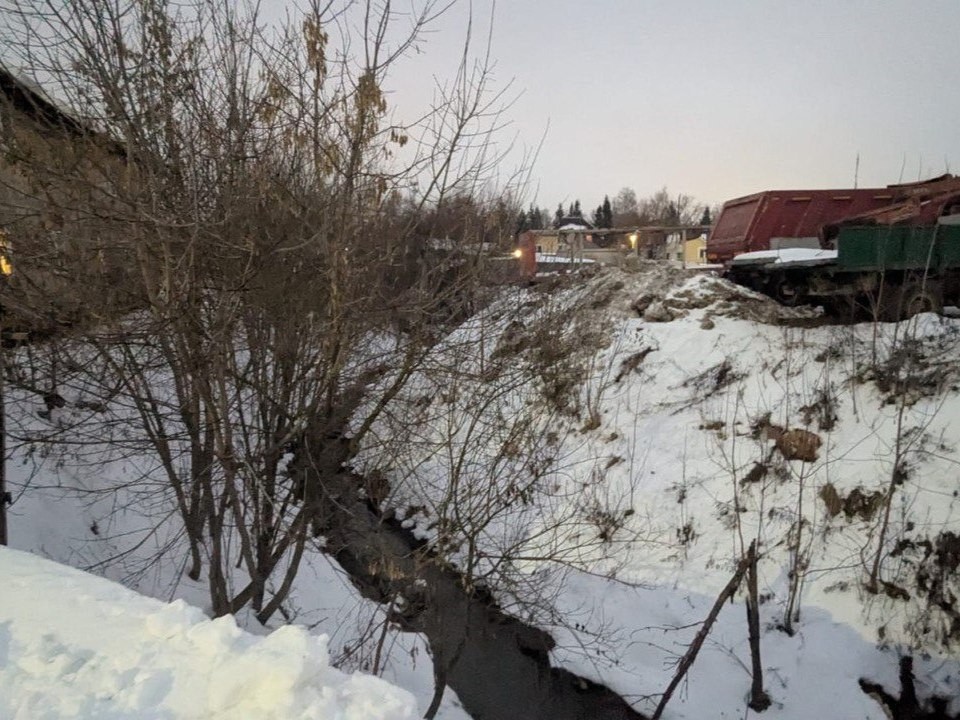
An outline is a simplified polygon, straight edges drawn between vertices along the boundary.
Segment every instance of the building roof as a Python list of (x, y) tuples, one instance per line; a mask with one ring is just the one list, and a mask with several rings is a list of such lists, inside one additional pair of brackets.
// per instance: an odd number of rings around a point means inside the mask
[(579, 227), (587, 229), (593, 229), (594, 225), (585, 218), (581, 216), (572, 215), (565, 215), (555, 222), (559, 230), (570, 229), (570, 226)]
[(73, 117), (62, 110), (29, 83), (20, 78), (0, 64), (0, 102), (4, 101), (20, 113), (35, 122), (39, 127), (75, 138), (95, 139), (110, 152), (117, 155), (125, 155), (124, 146)]
[(0, 66), (0, 95), (13, 107), (36, 122), (51, 129), (56, 129), (72, 135), (84, 135), (88, 132), (82, 125), (57, 107), (26, 82), (20, 79), (4, 67)]

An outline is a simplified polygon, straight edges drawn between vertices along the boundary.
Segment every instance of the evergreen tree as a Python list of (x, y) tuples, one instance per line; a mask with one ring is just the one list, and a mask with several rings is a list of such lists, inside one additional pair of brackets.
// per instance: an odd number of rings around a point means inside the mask
[(700, 221), (699, 225), (710, 225), (712, 222), (709, 206), (705, 206)]
[(583, 217), (582, 213), (581, 206), (579, 199), (577, 199), (574, 204), (571, 214), (574, 217), (582, 218)]
[(555, 213), (554, 220), (554, 227), (560, 227), (564, 216), (564, 212), (562, 204), (559, 204)]
[(527, 225), (528, 229), (537, 230), (543, 229), (544, 224), (541, 212), (538, 206), (531, 206), (527, 212)]
[(603, 203), (601, 207), (602, 211), (602, 223), (599, 227), (608, 228), (613, 227), (613, 217), (612, 206), (609, 197), (605, 195)]
[(674, 226), (680, 224), (680, 215), (677, 203), (671, 200), (667, 206), (664, 225)]
[(519, 235), (521, 234), (530, 228), (528, 216), (524, 211), (520, 211), (516, 220), (515, 235)]
[(603, 223), (603, 209), (602, 204), (594, 210), (592, 214), (592, 221), (595, 227), (600, 228), (606, 227)]

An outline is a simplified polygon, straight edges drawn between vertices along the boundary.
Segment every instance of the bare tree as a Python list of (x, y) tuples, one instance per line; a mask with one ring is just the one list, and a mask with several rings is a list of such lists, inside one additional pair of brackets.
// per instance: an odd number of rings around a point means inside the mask
[(613, 219), (614, 226), (619, 227), (625, 227), (633, 225), (639, 225), (641, 220), (636, 192), (631, 188), (624, 186), (616, 195), (612, 201)]
[[(418, 234), (415, 212), (444, 202), (450, 192), (476, 196), (474, 217), (494, 216), (500, 208), (488, 183), (498, 156), (488, 140), (498, 128), (505, 95), (491, 88), (486, 48), (476, 63), (468, 41), (452, 82), (438, 88), (434, 106), (409, 125), (389, 122), (385, 88), (389, 72), (447, 6), (428, 1), (402, 20), (391, 4), (336, 5), (315, 1), (279, 29), (265, 26), (255, 4), (171, 3), (164, 0), (98, 0), (91, 2), (14, 3), (6, 12), (9, 49), (69, 112), (60, 123), (31, 124), (28, 112), (6, 145), (10, 167), (0, 212), (15, 242), (19, 283), (30, 290), (30, 313), (73, 328), (73, 337), (48, 356), (41, 388), (32, 383), (37, 367), (20, 371), (21, 388), (64, 396), (70, 386), (106, 409), (99, 419), (135, 428), (123, 451), (155, 456), (166, 499), (179, 517), (189, 556), (186, 574), (197, 580), (205, 568), (213, 611), (223, 615), (250, 604), (264, 623), (281, 607), (320, 515), (322, 488), (305, 486), (286, 472), (286, 460), (306, 435), (324, 439), (323, 473), (336, 472), (417, 366), (443, 322), (462, 317), (474, 294), (477, 258), (434, 254)], [(39, 108), (46, 100), (34, 93), (27, 99)]]

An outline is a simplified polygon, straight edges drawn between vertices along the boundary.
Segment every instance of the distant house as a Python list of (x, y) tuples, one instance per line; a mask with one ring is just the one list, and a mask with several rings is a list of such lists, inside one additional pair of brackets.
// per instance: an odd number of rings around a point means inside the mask
[(535, 240), (535, 251), (539, 253), (555, 255), (561, 250), (561, 232), (557, 229), (545, 229), (543, 230), (534, 230), (529, 232)]
[(536, 235), (536, 249), (538, 253), (549, 255), (569, 255), (575, 250), (589, 244), (588, 228), (581, 225), (570, 224), (554, 229), (534, 231)]
[(684, 261), (685, 242), (683, 238), (683, 233), (679, 232), (671, 232), (666, 235), (663, 247), (664, 254), (663, 259), (680, 262)]
[(581, 216), (574, 215), (572, 216), (564, 216), (553, 223), (554, 229), (575, 228), (577, 227), (584, 228), (589, 230), (594, 228), (594, 225)]
[(706, 241), (707, 235), (704, 233), (698, 237), (684, 241), (684, 255), (683, 260), (685, 266), (697, 265), (706, 263)]

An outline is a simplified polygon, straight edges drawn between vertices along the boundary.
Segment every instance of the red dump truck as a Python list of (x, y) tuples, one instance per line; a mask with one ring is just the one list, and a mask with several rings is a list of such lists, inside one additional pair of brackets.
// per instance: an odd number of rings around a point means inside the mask
[(724, 205), (708, 238), (706, 251), (708, 263), (726, 263), (741, 253), (799, 247), (811, 248), (830, 247), (829, 238), (824, 238), (824, 229), (847, 218), (864, 215), (899, 203), (922, 204), (930, 197), (960, 190), (960, 178), (947, 174), (917, 182), (891, 185), (884, 188), (826, 190), (788, 190), (766, 191), (728, 201)]
[(711, 263), (725, 263), (737, 255), (748, 252), (793, 247), (820, 248), (820, 230), (824, 225), (890, 205), (898, 196), (894, 187), (881, 188), (828, 190), (793, 190), (765, 191), (728, 201), (724, 205), (708, 238), (706, 250), (707, 261)]

